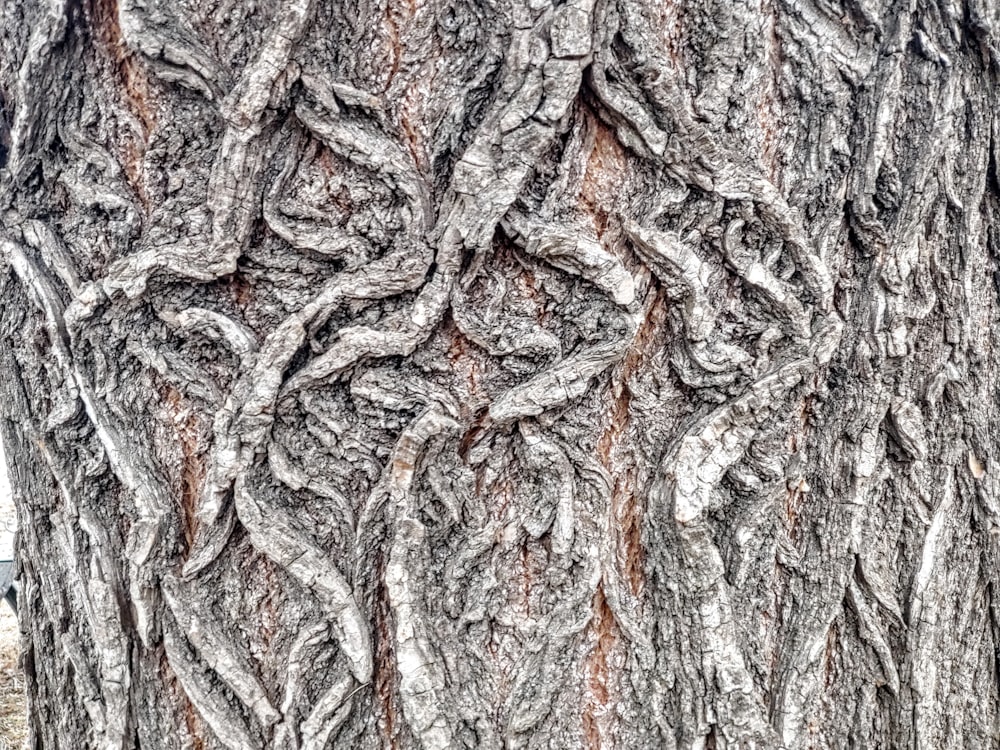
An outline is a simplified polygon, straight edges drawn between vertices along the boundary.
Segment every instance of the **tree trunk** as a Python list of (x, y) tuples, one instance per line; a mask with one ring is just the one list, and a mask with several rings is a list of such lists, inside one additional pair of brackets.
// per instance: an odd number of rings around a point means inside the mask
[(20, 601), (32, 747), (164, 750), (375, 748), (986, 748), (1000, 743), (1000, 541), (997, 314), (1000, 186), (996, 171), (1000, 9), (988, 0), (686, 0), (450, 1), (23, 0), (0, 9), (2, 430), (19, 514)]

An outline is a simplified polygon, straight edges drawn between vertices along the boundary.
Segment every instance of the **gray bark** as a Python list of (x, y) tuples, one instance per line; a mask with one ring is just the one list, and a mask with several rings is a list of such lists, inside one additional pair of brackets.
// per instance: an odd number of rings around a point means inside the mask
[(983, 748), (1000, 746), (997, 374), (998, 222), (997, 140), (998, 5), (987, 0), (568, 0), (371, 0), (344, 4), (299, 0), (23, 0), (0, 8), (0, 256), (0, 394), (2, 426), (19, 516), (20, 599), (32, 747), (165, 750), (375, 748)]

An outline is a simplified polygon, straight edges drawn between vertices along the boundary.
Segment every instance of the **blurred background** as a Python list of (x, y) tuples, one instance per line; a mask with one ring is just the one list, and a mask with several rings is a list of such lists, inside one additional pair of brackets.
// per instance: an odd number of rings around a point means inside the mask
[[(18, 750), (26, 744), (26, 732), (24, 686), (19, 664), (20, 646), (17, 619), (10, 607), (4, 602), (0, 602), (0, 750)], [(8, 481), (6, 459), (0, 442), (0, 561), (13, 559), (14, 535), (17, 526), (17, 519)]]
[(17, 522), (16, 515), (7, 475), (6, 462), (2, 444), (0, 442), (0, 560), (9, 560), (13, 558), (13, 540)]

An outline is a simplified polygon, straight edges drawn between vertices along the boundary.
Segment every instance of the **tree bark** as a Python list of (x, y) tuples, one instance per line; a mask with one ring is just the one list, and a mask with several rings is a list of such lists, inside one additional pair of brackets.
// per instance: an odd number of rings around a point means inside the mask
[(1000, 7), (986, 0), (674, 0), (251, 2), (228, 0), (24, 0), (0, 8), (1, 424), (19, 516), (20, 609), (32, 748), (166, 749), (479, 748), (986, 748), (1000, 745), (998, 414), (998, 272), (997, 85)]

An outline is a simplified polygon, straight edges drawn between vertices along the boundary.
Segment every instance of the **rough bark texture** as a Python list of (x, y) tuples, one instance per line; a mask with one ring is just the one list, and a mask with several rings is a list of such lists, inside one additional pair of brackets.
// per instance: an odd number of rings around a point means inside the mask
[(2, 429), (20, 516), (21, 606), (33, 747), (165, 750), (375, 748), (986, 748), (1000, 743), (1000, 546), (997, 319), (1000, 188), (997, 179), (998, 6), (990, 0), (523, 0), (274, 0), (29, 0), (3, 3), (0, 60)]

